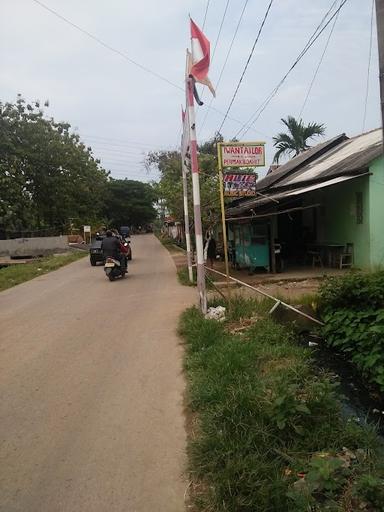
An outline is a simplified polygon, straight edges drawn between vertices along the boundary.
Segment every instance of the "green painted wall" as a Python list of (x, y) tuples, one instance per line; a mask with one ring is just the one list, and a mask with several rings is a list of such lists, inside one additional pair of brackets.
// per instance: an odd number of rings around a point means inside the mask
[[(367, 268), (370, 266), (370, 237), (369, 232), (370, 218), (369, 176), (354, 179), (334, 186), (324, 188), (324, 189), (318, 193), (318, 200), (323, 206), (319, 208), (318, 219), (318, 241), (343, 244), (354, 243), (354, 265), (358, 267)], [(362, 193), (362, 204), (363, 208), (362, 223), (357, 223), (356, 198), (356, 193)]]
[(384, 158), (380, 157), (371, 164), (370, 169), (371, 175), (369, 178), (369, 206), (370, 228), (370, 263), (372, 268), (384, 265)]

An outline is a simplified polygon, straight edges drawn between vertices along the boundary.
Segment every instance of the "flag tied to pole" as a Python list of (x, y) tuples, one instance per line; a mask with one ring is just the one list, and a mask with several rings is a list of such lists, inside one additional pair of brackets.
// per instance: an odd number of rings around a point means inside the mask
[(215, 91), (208, 76), (210, 61), (210, 42), (194, 22), (191, 18), (190, 22), (191, 26), (191, 45), (192, 53), (189, 57), (189, 63), (188, 67), (189, 75), (192, 75), (196, 81), (205, 85), (209, 88), (214, 97), (216, 96)]

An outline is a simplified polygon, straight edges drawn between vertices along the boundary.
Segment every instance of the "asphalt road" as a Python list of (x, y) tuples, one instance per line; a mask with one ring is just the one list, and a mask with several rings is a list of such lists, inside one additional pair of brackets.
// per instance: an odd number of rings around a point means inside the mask
[(183, 500), (185, 485), (182, 475), (185, 459), (185, 437), (182, 397), (184, 386), (182, 374), (182, 348), (176, 334), (177, 320), (181, 311), (195, 301), (195, 290), (177, 284), (174, 265), (168, 253), (153, 235), (139, 235), (132, 239), (133, 258), (127, 278), (110, 283), (106, 278), (102, 267), (91, 267), (86, 258), (61, 269), (0, 293), (0, 512), (180, 512), (184, 510)]

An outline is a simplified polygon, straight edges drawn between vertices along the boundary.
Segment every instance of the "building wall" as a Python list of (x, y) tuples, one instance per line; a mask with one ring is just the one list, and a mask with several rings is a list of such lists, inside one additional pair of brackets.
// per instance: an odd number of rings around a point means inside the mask
[(370, 226), (370, 259), (371, 267), (373, 268), (384, 265), (384, 158), (380, 157), (371, 164), (370, 169), (371, 175), (369, 178), (369, 204)]
[[(318, 232), (318, 240), (321, 236), (322, 241), (330, 243), (340, 243), (342, 244), (353, 243), (354, 247), (354, 265), (363, 268), (369, 268), (371, 263), (370, 246), (371, 241), (370, 230), (370, 219), (372, 215), (370, 203), (370, 197), (369, 176), (358, 178), (330, 187), (328, 187), (319, 192), (319, 198), (322, 205), (319, 209), (318, 223), (319, 227)], [(362, 215), (358, 219), (357, 204), (357, 194), (361, 192), (362, 204)]]

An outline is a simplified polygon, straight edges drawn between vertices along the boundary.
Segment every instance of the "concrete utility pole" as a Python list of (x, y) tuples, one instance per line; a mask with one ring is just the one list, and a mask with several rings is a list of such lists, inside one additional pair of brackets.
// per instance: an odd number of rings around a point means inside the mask
[(381, 110), (382, 120), (383, 142), (384, 140), (384, 0), (376, 0), (376, 9), (377, 31), (378, 44), (379, 62), (379, 78), (380, 88)]

